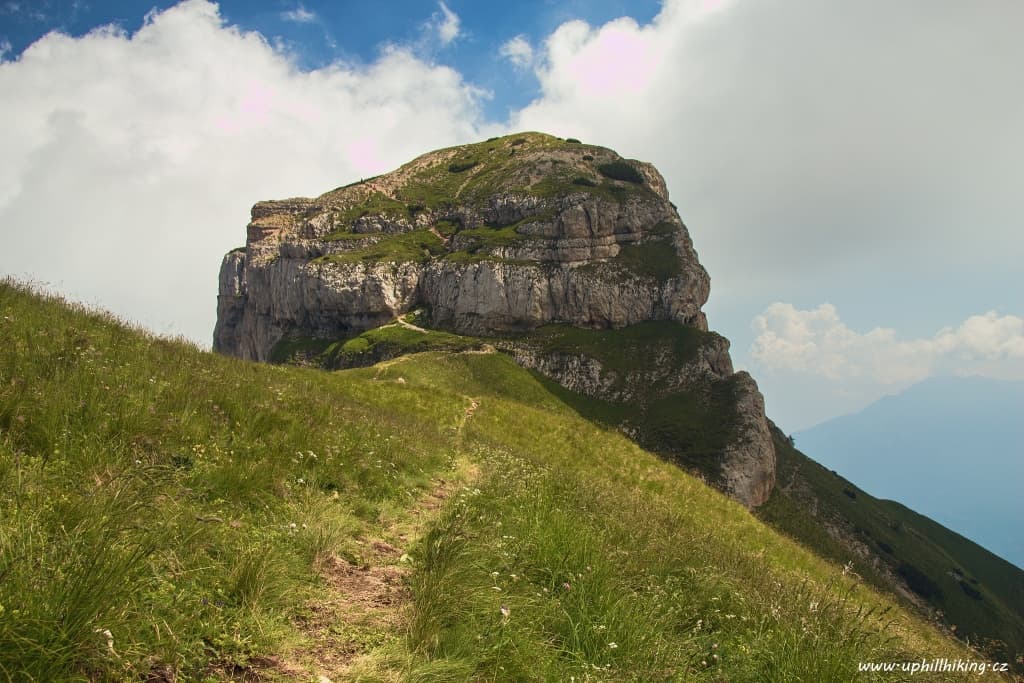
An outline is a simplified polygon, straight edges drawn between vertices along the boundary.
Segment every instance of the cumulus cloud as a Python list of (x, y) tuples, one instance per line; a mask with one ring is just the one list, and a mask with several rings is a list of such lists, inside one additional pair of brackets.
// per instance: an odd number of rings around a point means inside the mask
[(864, 381), (889, 387), (897, 385), (906, 386), (935, 374), (981, 375), (990, 377), (1024, 379), (1024, 318), (1011, 315), (1000, 315), (993, 311), (969, 317), (956, 327), (943, 328), (929, 338), (900, 339), (894, 329), (876, 328), (862, 333), (852, 330), (841, 319), (835, 307), (827, 303), (810, 310), (799, 310), (789, 303), (774, 303), (752, 321), (756, 339), (751, 349), (751, 355), (755, 362), (766, 368), (818, 375), (832, 381)]
[(430, 25), (436, 33), (438, 39), (442, 47), (447, 46), (461, 35), (461, 21), (457, 14), (452, 11), (443, 1), (438, 3), (440, 12), (435, 14), (430, 23)]
[(225, 251), (243, 242), (249, 207), (257, 200), (318, 193), (353, 180), (388, 170), (425, 150), (493, 134), (480, 126), (479, 93), (450, 68), (424, 63), (408, 50), (393, 46), (368, 65), (337, 64), (304, 73), (260, 35), (226, 25), (215, 3), (191, 0), (150, 16), (132, 36), (109, 26), (77, 39), (53, 32), (29, 47), (17, 61), (0, 63), (0, 91), (19, 106), (0, 109), (0, 145), (5, 157), (0, 167), (0, 273), (35, 277), (76, 298), (100, 304), (160, 332), (182, 333), (205, 344), (213, 331), (218, 262)]
[[(1024, 130), (1017, 115), (1024, 107), (1024, 89), (1008, 87), (1024, 54), (1016, 29), (1024, 20), (1024, 3), (998, 0), (984, 6), (955, 0), (853, 3), (838, 12), (834, 3), (796, 3), (785, 0), (668, 0), (650, 25), (623, 18), (595, 27), (579, 20), (563, 24), (547, 38), (537, 56), (540, 97), (513, 117), (512, 128), (544, 130), (606, 144), (629, 156), (653, 161), (663, 173), (718, 291), (774, 292), (801, 286), (809, 279), (855, 282), (865, 269), (916, 269), (928, 264), (934, 272), (989, 268), (1005, 277), (1017, 271), (1024, 244), (1016, 219), (1024, 212), (1024, 197), (1014, 185), (1024, 151)], [(937, 286), (951, 286), (949, 278), (935, 278)]]
[(499, 53), (500, 56), (510, 61), (516, 68), (523, 69), (529, 68), (533, 64), (534, 54), (533, 47), (524, 35), (517, 35), (500, 46)]
[(11, 52), (12, 48), (11, 44), (8, 40), (4, 39), (0, 41), (0, 61), (4, 61), (7, 55)]
[(317, 21), (318, 16), (315, 12), (308, 9), (300, 2), (294, 9), (288, 10), (281, 13), (282, 20), (297, 23), (311, 23)]

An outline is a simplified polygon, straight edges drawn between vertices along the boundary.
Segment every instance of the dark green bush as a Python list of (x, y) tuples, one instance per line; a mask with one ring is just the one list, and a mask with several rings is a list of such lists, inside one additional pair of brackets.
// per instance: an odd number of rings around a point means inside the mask
[(852, 499), (856, 499), (856, 493), (852, 490), (848, 488), (844, 488), (843, 493), (848, 497)]
[(599, 165), (597, 170), (605, 176), (612, 179), (641, 184), (644, 182), (643, 176), (631, 165), (623, 161), (614, 161)]
[(913, 565), (906, 562), (901, 562), (897, 570), (900, 575), (906, 582), (909, 588), (916, 593), (924, 598), (941, 597), (943, 593), (939, 586), (920, 570)]
[(964, 593), (970, 597), (975, 600), (982, 600), (983, 598), (981, 593), (973, 587), (967, 583), (961, 580), (959, 584)]
[(580, 140), (575, 138), (566, 138), (565, 142), (567, 143), (576, 144), (582, 144)]
[(529, 141), (525, 138), (517, 138), (511, 142), (511, 146), (518, 146), (526, 143)]
[(573, 179), (572, 184), (577, 185), (591, 187), (595, 187), (598, 185), (592, 180), (584, 176), (578, 176)]
[(453, 173), (458, 173), (463, 172), (477, 166), (480, 162), (477, 160), (465, 160), (463, 161), (457, 161), (452, 163), (448, 166), (448, 170)]

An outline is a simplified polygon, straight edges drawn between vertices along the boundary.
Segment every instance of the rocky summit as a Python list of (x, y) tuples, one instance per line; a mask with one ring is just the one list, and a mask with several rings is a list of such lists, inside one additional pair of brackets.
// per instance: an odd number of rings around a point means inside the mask
[[(664, 179), (651, 164), (623, 158), (610, 149), (538, 133), (523, 133), (430, 152), (389, 173), (338, 188), (316, 197), (259, 202), (252, 209), (245, 247), (226, 254), (221, 268), (214, 350), (246, 359), (266, 361), (294, 340), (345, 340), (386, 325), (413, 310), (427, 311), (429, 328), (489, 339), (494, 345), (578, 395), (628, 408), (617, 425), (647, 447), (672, 455), (750, 507), (766, 501), (774, 483), (775, 455), (760, 393), (747, 373), (734, 373), (725, 339), (709, 331), (702, 308), (710, 292), (709, 276), (699, 261), (688, 232), (669, 198)], [(699, 444), (684, 449), (658, 428), (655, 416), (681, 401), (724, 426)], [(653, 323), (662, 324), (642, 342), (633, 334), (630, 363), (616, 362), (616, 352), (630, 345), (606, 334), (602, 344), (550, 344), (553, 338), (565, 339), (565, 327), (591, 336)]]

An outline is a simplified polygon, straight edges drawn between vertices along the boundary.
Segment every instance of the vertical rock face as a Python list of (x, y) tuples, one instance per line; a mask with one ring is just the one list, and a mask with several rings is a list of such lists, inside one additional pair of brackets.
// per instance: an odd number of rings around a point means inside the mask
[[(340, 339), (383, 325), (414, 308), (428, 308), (433, 325), (467, 335), (527, 337), (553, 322), (591, 330), (617, 330), (656, 320), (705, 333), (708, 325), (701, 309), (709, 295), (709, 277), (699, 262), (688, 232), (669, 200), (664, 180), (652, 165), (622, 158), (611, 150), (531, 132), (428, 153), (390, 173), (334, 190), (316, 198), (261, 202), (253, 207), (245, 248), (226, 254), (221, 271), (214, 350), (251, 360), (268, 361), (282, 341), (297, 338)], [(722, 450), (724, 489), (749, 505), (760, 503), (770, 491), (774, 457), (767, 431), (760, 395), (750, 378), (734, 382), (745, 419), (738, 422), (735, 443)], [(650, 362), (661, 383), (685, 385), (684, 378), (705, 377), (723, 381), (733, 375), (727, 347), (711, 344), (693, 366), (659, 369), (655, 358)], [(562, 361), (523, 345), (516, 357), (572, 388), (581, 382), (557, 369)], [(599, 376), (600, 359), (578, 359), (577, 371)]]
[(749, 507), (760, 505), (768, 500), (775, 483), (776, 463), (775, 449), (766, 417), (763, 398), (754, 380), (748, 373), (742, 371), (734, 375), (739, 388), (736, 405), (736, 434), (724, 450), (722, 469), (725, 491)]

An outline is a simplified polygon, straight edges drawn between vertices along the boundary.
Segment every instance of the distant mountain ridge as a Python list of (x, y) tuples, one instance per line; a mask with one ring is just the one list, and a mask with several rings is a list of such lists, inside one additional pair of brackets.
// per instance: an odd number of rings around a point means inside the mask
[(1019, 567), (1024, 567), (1024, 496), (1020, 495), (1024, 474), (1024, 382), (979, 378), (930, 378), (897, 395), (884, 398), (857, 413), (839, 417), (793, 435), (799, 448), (876, 496), (900, 502), (981, 544)]

